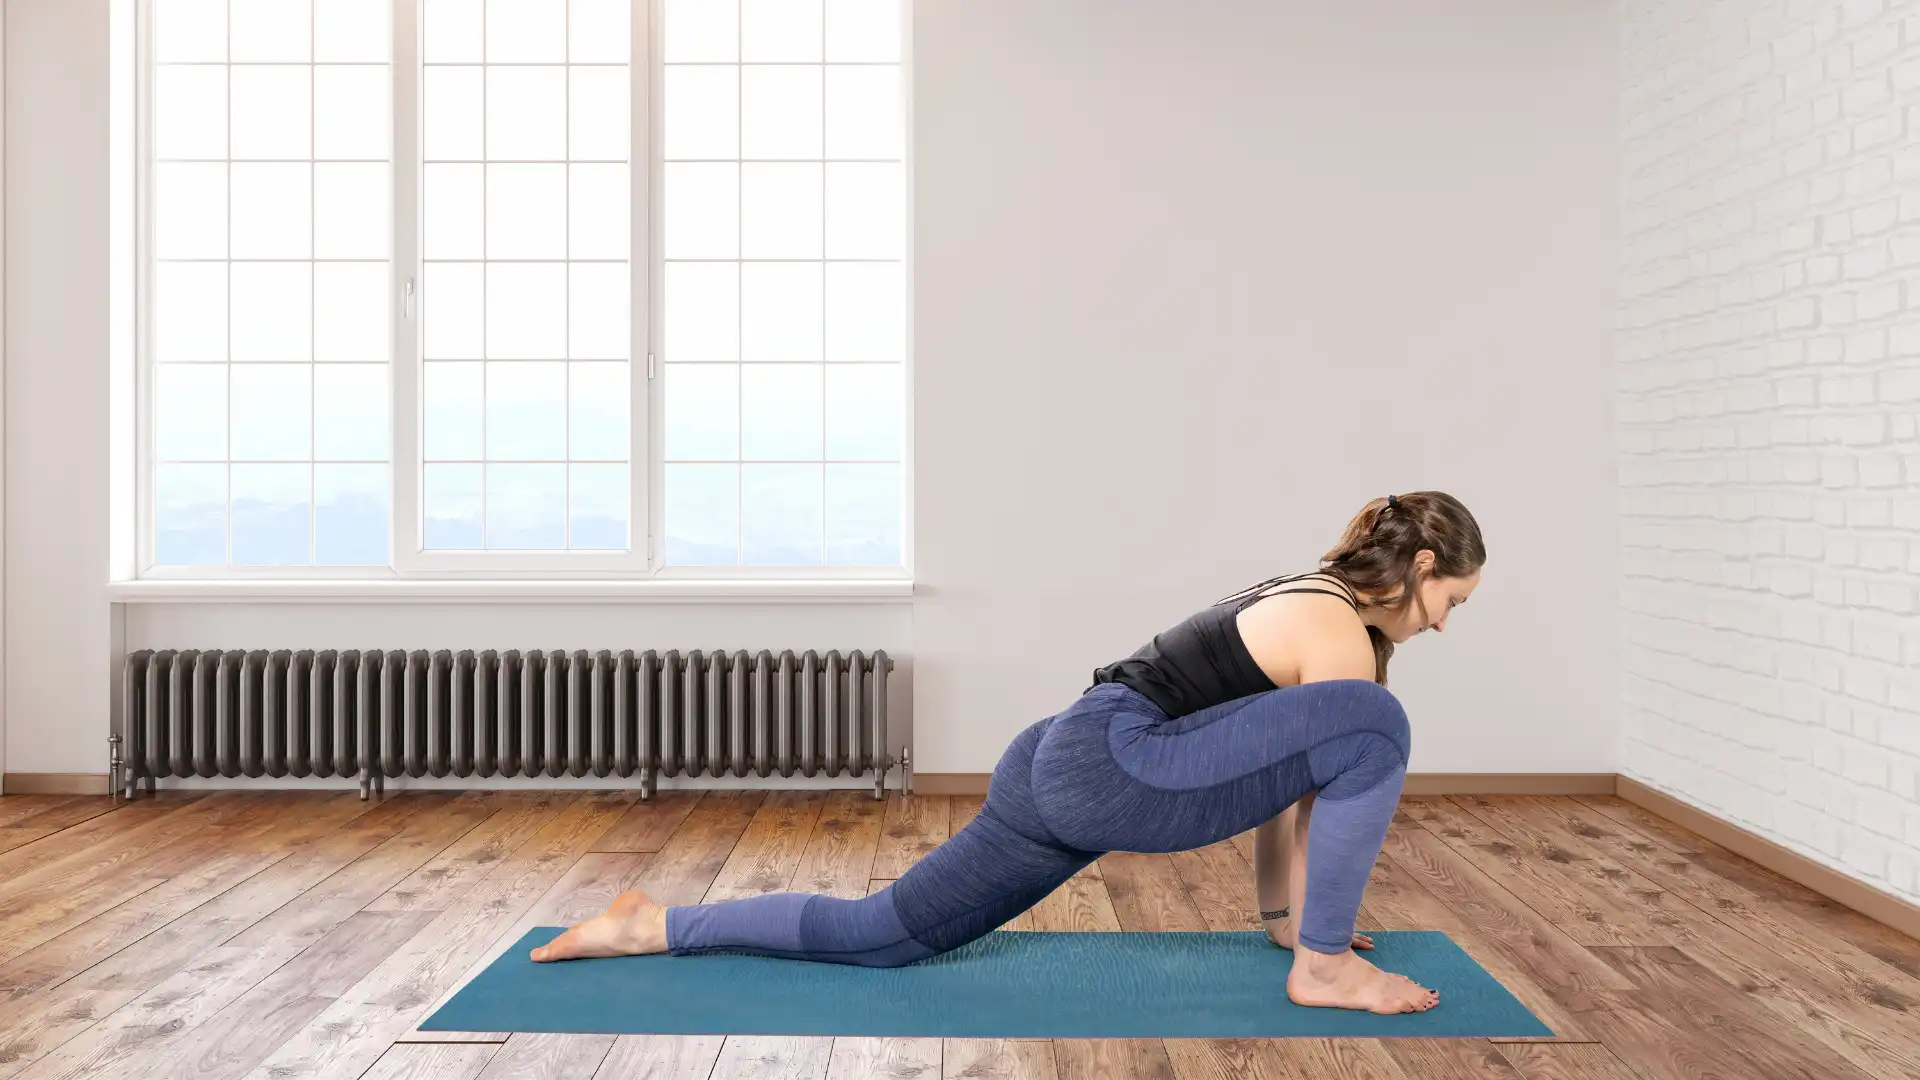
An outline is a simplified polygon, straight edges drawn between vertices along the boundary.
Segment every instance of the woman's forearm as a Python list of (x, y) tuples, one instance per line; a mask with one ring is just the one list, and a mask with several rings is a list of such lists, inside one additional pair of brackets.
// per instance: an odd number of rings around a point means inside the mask
[(1256, 901), (1262, 921), (1272, 930), (1285, 920), (1290, 903), (1292, 870), (1294, 862), (1294, 821), (1297, 810), (1292, 808), (1257, 826), (1254, 835), (1254, 865), (1256, 884)]

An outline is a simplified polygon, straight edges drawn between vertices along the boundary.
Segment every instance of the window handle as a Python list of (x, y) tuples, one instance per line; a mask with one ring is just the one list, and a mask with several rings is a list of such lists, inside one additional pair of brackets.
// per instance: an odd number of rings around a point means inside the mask
[(407, 321), (413, 321), (415, 310), (415, 281), (411, 276), (404, 280), (402, 287), (403, 305), (403, 319)]

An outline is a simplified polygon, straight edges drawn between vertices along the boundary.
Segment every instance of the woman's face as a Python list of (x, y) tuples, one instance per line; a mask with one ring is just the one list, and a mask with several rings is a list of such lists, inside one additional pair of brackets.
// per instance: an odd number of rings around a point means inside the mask
[(1464, 577), (1436, 577), (1430, 572), (1434, 562), (1432, 552), (1423, 550), (1415, 557), (1418, 580), (1413, 597), (1402, 608), (1399, 619), (1386, 628), (1392, 641), (1399, 643), (1428, 630), (1444, 632), (1453, 609), (1466, 601), (1478, 585), (1481, 577), (1479, 569)]

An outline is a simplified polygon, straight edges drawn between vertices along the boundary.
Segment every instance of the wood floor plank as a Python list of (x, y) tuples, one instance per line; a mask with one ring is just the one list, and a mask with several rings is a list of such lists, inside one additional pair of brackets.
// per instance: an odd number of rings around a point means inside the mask
[(1521, 1074), (1508, 1062), (1498, 1047), (1484, 1039), (1434, 1038), (1393, 1038), (1380, 1040), (1380, 1045), (1408, 1077), (1420, 1080), (1522, 1080)]
[(1051, 1040), (944, 1039), (942, 1047), (942, 1080), (1059, 1080)]
[[(41, 1018), (64, 1041), (54, 1044), (45, 1031), (31, 1041), (18, 1039), (5, 1050), (32, 1077), (108, 1076), (149, 1051), (154, 1036), (173, 1037), (209, 1020), (285, 964), (331, 934), (373, 899), (477, 821), (457, 800), (439, 795), (418, 798), (423, 808), (400, 819), (392, 835), (318, 881), (272, 881), (266, 877), (292, 861), (286, 860), (178, 923), (225, 934), (224, 940), (188, 942), (197, 947), (189, 960), (143, 992), (130, 993), (124, 981), (97, 988), (78, 978), (60, 990), (96, 990), (95, 999), (82, 1000), (78, 1013), (55, 1013)], [(93, 1011), (97, 999), (126, 1002), (104, 1014)], [(179, 959), (170, 949), (161, 953), (169, 962)], [(304, 885), (288, 899), (289, 886)], [(151, 975), (153, 969), (144, 965), (135, 969)], [(212, 919), (196, 918), (211, 908)]]
[(1231, 842), (1221, 842), (1190, 851), (1172, 854), (1171, 861), (1198, 913), (1208, 929), (1220, 931), (1259, 930), (1263, 925), (1258, 916), (1257, 898), (1251, 867)]
[(709, 1080), (825, 1080), (833, 1042), (831, 1038), (770, 1036), (728, 1036), (716, 1060)]
[(1629, 1067), (1604, 1046), (1597, 1044), (1566, 1044), (1533, 1043), (1529, 1044), (1501, 1044), (1501, 1054), (1528, 1080), (1641, 1080)]
[[(119, 805), (112, 797), (103, 795), (90, 796), (50, 796), (54, 801), (49, 805), (39, 807), (5, 822), (7, 828), (41, 829), (57, 831), (71, 827), (114, 810)], [(6, 814), (0, 812), (0, 819), (7, 818)]]
[(724, 1037), (715, 1035), (681, 1036), (644, 1035), (623, 1035), (616, 1038), (611, 1050), (592, 1080), (708, 1080), (723, 1045)]
[(389, 1048), (364, 1076), (362, 1080), (475, 1080), (500, 1047), (495, 1044), (396, 1044)]
[(25, 794), (21, 795), (0, 795), (0, 829), (18, 826), (25, 819), (78, 797), (74, 796), (45, 794)]
[(506, 792), (483, 791), (470, 793), (489, 814), (482, 822), (368, 906), (375, 911), (443, 910), (468, 893), (476, 884), (494, 872), (500, 862), (549, 823), (556, 812), (577, 796), (566, 791)]
[(1597, 947), (1592, 951), (1637, 985), (1635, 994), (1599, 994), (1599, 1007), (1590, 1009), (1583, 1018), (1602, 1040), (1642, 1073), (1688, 1075), (1689, 1060), (1644, 1038), (1645, 1030), (1676, 1026), (1692, 1034), (1668, 1041), (1691, 1041), (1730, 1075), (1805, 1080), (1820, 1078), (1860, 1080), (1868, 1075), (1791, 1024), (1785, 1024), (1763, 1007), (1674, 947)]
[(873, 877), (898, 877), (910, 866), (950, 837), (951, 797), (935, 795), (902, 795), (896, 792), (888, 792), (884, 823), (872, 873)]
[(1317, 1080), (1409, 1080), (1380, 1046), (1380, 1040), (1291, 1038), (1287, 1039), (1231, 1039), (1201, 1040), (1171, 1039), (1163, 1041), (1174, 1072), (1181, 1080), (1294, 1080), (1308, 1076)]
[(1185, 888), (1172, 860), (1165, 854), (1117, 852), (1105, 855), (1099, 860), (1108, 895), (1121, 929), (1131, 931), (1203, 931), (1208, 928)]
[(657, 853), (685, 820), (700, 800), (700, 793), (693, 791), (656, 792), (650, 799), (636, 801), (627, 813), (597, 844), (596, 851)]
[(316, 1076), (346, 1080), (359, 1076), (400, 1035), (416, 1026), (423, 1012), (466, 970), (489, 944), (570, 869), (630, 807), (634, 793), (588, 792), (556, 813), (549, 825), (497, 866), (495, 872), (449, 908), (248, 1075), (256, 1080), (288, 1080)]
[(873, 800), (865, 791), (840, 791), (829, 792), (791, 883), (794, 890), (853, 899), (867, 894), (877, 853), (884, 816), (884, 803)]
[(704, 792), (692, 811), (648, 862), (642, 886), (654, 901), (667, 906), (700, 903), (765, 797), (764, 791), (739, 790)]
[(937, 1038), (848, 1038), (834, 1039), (827, 1076), (828, 1080), (940, 1080), (942, 1065), (942, 1041)]
[(816, 791), (775, 790), (761, 803), (703, 899), (707, 903), (789, 890), (825, 801), (825, 793)]
[(480, 1076), (480, 1080), (573, 1080), (594, 1075), (608, 1056), (615, 1037), (610, 1035), (520, 1033), (512, 1036), (491, 1059)]
[(1029, 912), (1028, 928), (1037, 931), (1121, 931), (1121, 927), (1097, 862), (1083, 869), (1038, 903)]
[(1582, 945), (1672, 945), (1677, 939), (1672, 918), (1657, 910), (1662, 896), (1657, 889), (1643, 896), (1641, 905), (1633, 908), (1613, 897), (1579, 887), (1574, 878), (1560, 869), (1572, 856), (1551, 844), (1534, 850), (1520, 838), (1506, 835), (1442, 797), (1404, 800), (1405, 812), (1479, 867), (1486, 874)]
[[(155, 796), (144, 797), (70, 828), (60, 830), (0, 854), (0, 883), (11, 883), (24, 875), (61, 865), (64, 861), (102, 845), (124, 841), (127, 837), (155, 827), (157, 822), (177, 812), (185, 811), (206, 797), (203, 792), (162, 792)], [(5, 884), (0, 884), (0, 895), (4, 895)]]
[(1157, 1039), (1061, 1039), (1053, 1042), (1059, 1080), (1176, 1080), (1163, 1042)]
[[(571, 926), (605, 910), (619, 894), (637, 886), (649, 854), (589, 852), (581, 857), (540, 899), (501, 933), (460, 978), (452, 981), (432, 1005), (421, 1013), (421, 1023), (430, 1017), (463, 987), (537, 926)], [(422, 1031), (417, 1027), (405, 1036), (410, 1041), (435, 1041), (500, 1043), (509, 1040), (509, 1032)]]
[(959, 796), (949, 796), (949, 835), (956, 835), (972, 822), (984, 806), (985, 799), (984, 795), (975, 795)]

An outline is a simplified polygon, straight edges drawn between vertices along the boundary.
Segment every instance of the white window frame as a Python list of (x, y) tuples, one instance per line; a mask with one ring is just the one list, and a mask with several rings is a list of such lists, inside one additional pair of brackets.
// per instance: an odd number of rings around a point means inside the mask
[(667, 565), (664, 556), (665, 483), (664, 401), (659, 389), (659, 321), (652, 316), (663, 305), (659, 222), (663, 213), (663, 69), (659, 49), (665, 0), (633, 0), (630, 24), (631, 148), (629, 166), (635, 202), (647, 212), (631, 214), (630, 279), (634, 301), (630, 340), (629, 485), (629, 550), (616, 552), (424, 551), (422, 340), (421, 306), (424, 263), (421, 247), (422, 0), (391, 0), (393, 236), (393, 350), (390, 358), (389, 559), (387, 566), (156, 566), (154, 560), (152, 338), (152, 0), (130, 0), (135, 21), (134, 217), (136, 470), (134, 522), (138, 579), (155, 581), (420, 580), (658, 580), (664, 584), (704, 582), (911, 582), (913, 558), (913, 218), (912, 1), (900, 0), (905, 243), (902, 255), (906, 335), (902, 363), (900, 564), (889, 566)]

